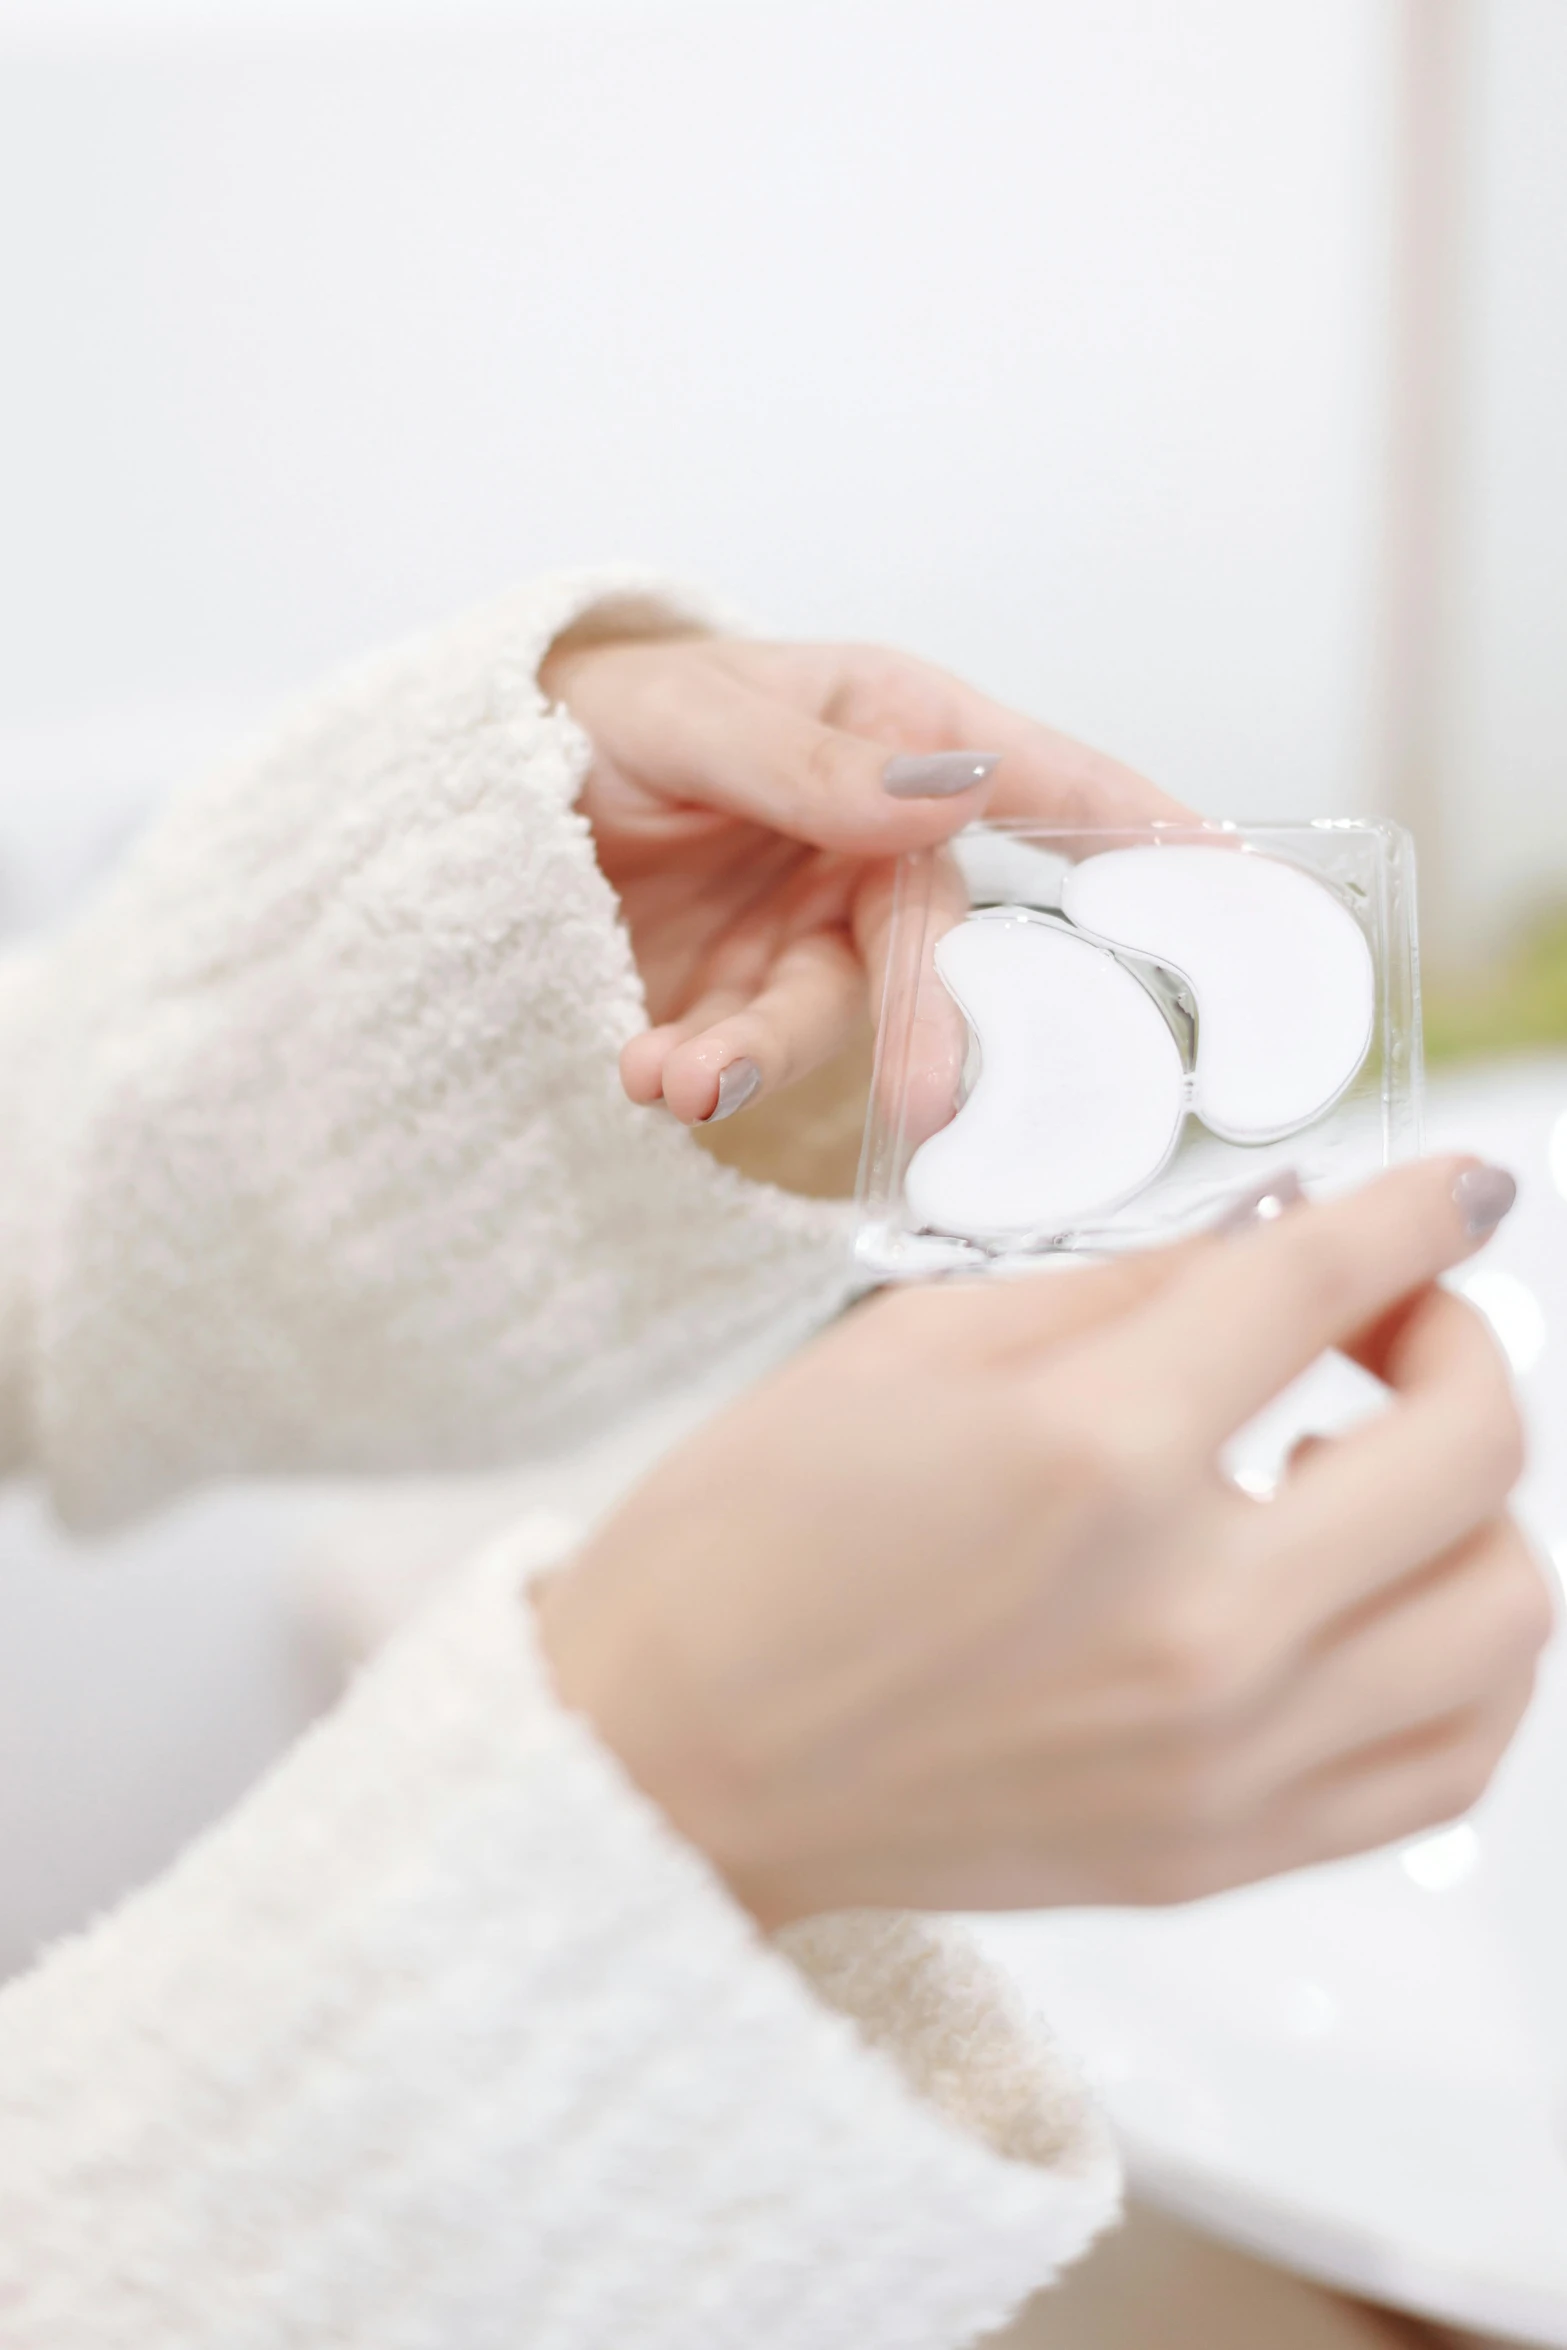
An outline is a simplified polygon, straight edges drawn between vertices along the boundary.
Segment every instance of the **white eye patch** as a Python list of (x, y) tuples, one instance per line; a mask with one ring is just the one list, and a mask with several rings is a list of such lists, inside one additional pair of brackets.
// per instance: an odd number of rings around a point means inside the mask
[(1193, 1109), (1215, 1135), (1241, 1143), (1271, 1142), (1314, 1121), (1343, 1094), (1366, 1058), (1372, 1037), (1375, 989), (1371, 950), (1352, 913), (1331, 891), (1298, 867), (1255, 853), (1173, 845), (1112, 850), (1074, 865), (1062, 880), (1062, 909), (1081, 929), (1174, 965), (1190, 979), (1199, 1011)]
[(935, 947), (935, 968), (979, 1039), (981, 1070), (957, 1117), (917, 1149), (905, 1175), (905, 1200), (917, 1221), (931, 1230), (983, 1239), (1063, 1232), (1133, 1196), (1157, 1176), (1174, 1148), (1186, 1107), (1186, 1075), (1180, 1046), (1153, 993), (1109, 950), (1033, 913), (1009, 909), (973, 915), (944, 936)]
[(968, 1020), (980, 1068), (968, 1097), (949, 1124), (917, 1149), (905, 1175), (906, 1206), (924, 1228), (983, 1241), (1061, 1236), (1114, 1212), (1155, 1180), (1172, 1156), (1189, 1110), (1223, 1140), (1249, 1145), (1273, 1142), (1319, 1119), (1347, 1090), (1371, 1049), (1376, 979), (1370, 948), (1349, 907), (1305, 870), (1250, 851), (1168, 845), (1111, 850), (1065, 869), (1059, 879), (1060, 915), (991, 904), (948, 932), (935, 947), (935, 971)]

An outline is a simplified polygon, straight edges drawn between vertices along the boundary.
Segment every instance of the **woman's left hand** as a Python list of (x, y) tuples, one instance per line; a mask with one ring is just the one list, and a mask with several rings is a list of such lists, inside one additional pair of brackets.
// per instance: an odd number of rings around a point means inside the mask
[(872, 647), (799, 645), (704, 637), (577, 643), (566, 637), (548, 658), (541, 682), (582, 722), (596, 753), (581, 799), (605, 874), (620, 896), (654, 1024), (623, 1052), (622, 1078), (633, 1101), (664, 1102), (684, 1123), (708, 1122), (802, 1076), (847, 1041), (879, 976), (897, 855), (937, 844), (984, 813), (1086, 828), (1192, 820), (1190, 812), (1126, 766), (995, 703), (953, 677), (908, 656)]

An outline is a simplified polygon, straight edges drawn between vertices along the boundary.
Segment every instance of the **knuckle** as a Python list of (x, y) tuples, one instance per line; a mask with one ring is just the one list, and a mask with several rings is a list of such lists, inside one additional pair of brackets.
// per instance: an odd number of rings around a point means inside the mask
[(1535, 1702), (1540, 1686), (1540, 1660), (1536, 1656), (1521, 1670), (1509, 1693), (1507, 1703), (1497, 1714), (1498, 1758), (1506, 1754)]
[(1138, 1906), (1171, 1907), (1207, 1898), (1230, 1889), (1244, 1875), (1229, 1847), (1217, 1838), (1201, 1838), (1194, 1841), (1180, 1841), (1142, 1857), (1130, 1871), (1120, 1898)]
[(1315, 1217), (1309, 1215), (1283, 1221), (1279, 1239), (1289, 1241), (1288, 1254), (1282, 1269), (1285, 1288), (1284, 1309), (1303, 1319), (1321, 1319), (1335, 1328), (1348, 1328), (1363, 1316), (1365, 1285), (1361, 1251), (1355, 1232), (1341, 1220), (1326, 1214)]
[(1532, 1659), (1516, 1673), (1508, 1687), (1504, 1700), (1492, 1709), (1492, 1734), (1495, 1741), (1493, 1767), (1507, 1752), (1534, 1700), (1538, 1681), (1538, 1659)]
[(1466, 1380), (1462, 1438), (1472, 1470), (1488, 1489), (1502, 1496), (1516, 1484), (1526, 1465), (1525, 1428), (1519, 1404), (1490, 1330), (1473, 1308), (1461, 1308), (1474, 1343)]
[(1083, 1494), (1115, 1509), (1125, 1503), (1137, 1480), (1138, 1463), (1122, 1432), (1107, 1426), (1075, 1425), (1063, 1418), (1052, 1450), (1057, 1464)]
[(1192, 1484), (1194, 1469), (1207, 1467), (1193, 1443), (1188, 1403), (1175, 1382), (1140, 1383), (1127, 1380), (1124, 1356), (1091, 1346), (1073, 1351), (1037, 1388), (1054, 1424), (1069, 1435), (1087, 1462), (1095, 1463), (1106, 1482), (1127, 1493), (1154, 1492), (1167, 1502), (1174, 1487)]
[(1075, 1447), (1059, 1443), (1023, 1395), (987, 1387), (984, 1406), (988, 1449), (994, 1475), (1003, 1479), (1015, 1506), (1031, 1513), (1046, 1504), (1064, 1511), (1070, 1521), (1086, 1521), (1096, 1535), (1103, 1522), (1101, 1492), (1089, 1465), (1080, 1460)]
[(1494, 1415), (1489, 1465), (1498, 1489), (1503, 1494), (1511, 1492), (1523, 1475), (1527, 1464), (1526, 1431), (1521, 1413), (1510, 1389), (1503, 1389), (1500, 1407)]
[(815, 731), (805, 751), (805, 781), (812, 794), (826, 801), (834, 801), (842, 796), (850, 781), (849, 763), (842, 737), (826, 731)]
[(1171, 1382), (1112, 1412), (1120, 1427), (1120, 1446), (1141, 1482), (1163, 1496), (1173, 1484), (1189, 1482), (1194, 1454), (1193, 1428), (1185, 1395)]
[(1437, 1772), (1432, 1792), (1438, 1820), (1456, 1819), (1471, 1810), (1485, 1793), (1505, 1751), (1505, 1741), (1489, 1736), (1465, 1741)]
[(1019, 1413), (1014, 1446), (1019, 1458), (1026, 1462), (1029, 1491), (1036, 1502), (1047, 1498), (1074, 1530), (1075, 1544), (1104, 1558), (1124, 1540), (1133, 1523), (1134, 1515), (1123, 1465), (1112, 1446), (1092, 1435), (1052, 1425), (1047, 1416)]
[(1508, 1446), (1522, 1467), (1522, 1414), (1506, 1357), (1488, 1319), (1466, 1298), (1442, 1289), (1439, 1308), (1447, 1320), (1447, 1364), (1442, 1374), (1485, 1443)]
[(1554, 1595), (1538, 1562), (1531, 1558), (1526, 1619), (1520, 1630), (1520, 1645), (1524, 1648), (1531, 1670), (1557, 1637), (1560, 1619)]
[(1238, 1756), (1229, 1743), (1216, 1735), (1191, 1740), (1180, 1755), (1170, 1759), (1161, 1776), (1161, 1802), (1167, 1826), (1187, 1840), (1187, 1857), (1199, 1860), (1214, 1842), (1243, 1826), (1253, 1807), (1252, 1789)]
[(1498, 1613), (1509, 1662), (1532, 1664), (1546, 1648), (1556, 1629), (1556, 1610), (1541, 1567), (1516, 1531), (1510, 1546), (1507, 1579), (1498, 1600)]
[[(1441, 1773), (1434, 1773), (1413, 1793), (1396, 1818), (1389, 1823), (1389, 1842), (1423, 1835), (1458, 1821), (1484, 1789), (1472, 1787), (1467, 1779), (1462, 1779), (1453, 1765), (1447, 1765)], [(1352, 1833), (1344, 1839), (1344, 1850), (1360, 1849), (1365, 1839), (1356, 1839)]]
[(1416, 1833), (1456, 1821), (1472, 1810), (1484, 1795), (1511, 1740), (1511, 1723), (1504, 1730), (1492, 1723), (1483, 1731), (1473, 1731), (1457, 1740), (1432, 1762), (1411, 1805), (1412, 1820), (1402, 1833)]
[(823, 707), (830, 723), (872, 731), (905, 716), (925, 676), (921, 666), (909, 653), (877, 643), (859, 642), (846, 647), (842, 671)]
[[(1169, 1520), (1174, 1495), (1168, 1464), (1124, 1417), (1110, 1412), (1086, 1414), (1053, 1397), (1042, 1414), (1036, 1413), (1032, 1423), (1033, 1443), (1054, 1487), (1070, 1491), (1106, 1541), (1128, 1541)], [(1042, 1421), (1049, 1434), (1042, 1439)]]
[(1142, 1665), (1159, 1719), (1199, 1730), (1224, 1723), (1253, 1699), (1261, 1677), (1258, 1644), (1250, 1624), (1228, 1593), (1216, 1589), (1192, 1588), (1178, 1602), (1168, 1603), (1147, 1626)]

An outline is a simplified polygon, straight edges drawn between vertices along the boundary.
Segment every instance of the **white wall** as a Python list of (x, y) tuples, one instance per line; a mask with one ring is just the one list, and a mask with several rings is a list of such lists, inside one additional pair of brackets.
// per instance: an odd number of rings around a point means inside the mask
[[(70, 0), (14, 13), (0, 85), (0, 280), (9, 288), (0, 394), (0, 726), (200, 698), (246, 708), (364, 644), (547, 564), (631, 551), (711, 581), (774, 624), (905, 638), (1144, 762), (1207, 808), (1306, 813), (1368, 799), (1363, 655), (1374, 592), (1386, 74), (1386, 11), (1367, 0), (962, 0), (493, 7), (432, 22), (301, 31), (288, 7), (273, 28), (135, 37), (136, 0), (94, 46)], [(149, 16), (221, 26), (256, 10), (167, 5)]]
[(1453, 743), (1446, 781), (1446, 823), (1479, 938), (1513, 909), (1567, 889), (1567, 8), (1558, 0), (1485, 0), (1475, 23), (1468, 294), (1461, 624), (1453, 696)]
[[(1368, 666), (1379, 588), (1394, 13), (1384, 0), (559, 0), (444, 9), (427, 0), (0, 0), (0, 922), (55, 913), (160, 786), (327, 663), (543, 564), (630, 551), (707, 579), (780, 626), (902, 637), (1123, 751), (1216, 811), (1342, 811), (1375, 798)], [(284, 1520), (197, 1512), (92, 1567), (14, 1500), (0, 1511), (0, 1969), (150, 1866), (243, 1780), (302, 1707), (275, 1573)], [(1556, 649), (1567, 593), (1566, 11), (1559, 0), (1485, 0), (1473, 282), (1480, 302), (1464, 459), (1470, 590), (1454, 666), (1447, 787), (1458, 865), (1483, 904), (1567, 867), (1567, 670)]]
[[(1383, 10), (1360, 0), (1255, 7), (1254, 0), (836, 0), (835, 6), (671, 0), (450, 10), (253, 0), (0, 1), (0, 921), (49, 917), (112, 852), (140, 806), (269, 702), (361, 647), (545, 565), (631, 551), (705, 579), (783, 627), (903, 637), (1128, 753), (1210, 808), (1312, 810), (1365, 798), (1362, 645), (1372, 589)], [(291, 1538), (276, 1511), (215, 1502), (90, 1562), (14, 1499), (0, 1511), (0, 1971), (150, 1868), (241, 1785), (309, 1699), (294, 1675), (277, 1565)]]

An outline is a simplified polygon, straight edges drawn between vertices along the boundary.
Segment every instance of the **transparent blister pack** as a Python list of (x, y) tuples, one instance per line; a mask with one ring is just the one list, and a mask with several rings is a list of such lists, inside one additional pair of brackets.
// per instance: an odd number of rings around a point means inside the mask
[(900, 862), (860, 1178), (857, 1256), (871, 1279), (1000, 1268), (1051, 1255), (1108, 1253), (1175, 1238), (1212, 1220), (1242, 1188), (1288, 1166), (1313, 1197), (1339, 1192), (1420, 1148), (1421, 1036), (1412, 843), (1395, 824), (1327, 818), (1293, 825), (1168, 825), (1086, 832), (1017, 822), (971, 827), (944, 851), (911, 855)]

